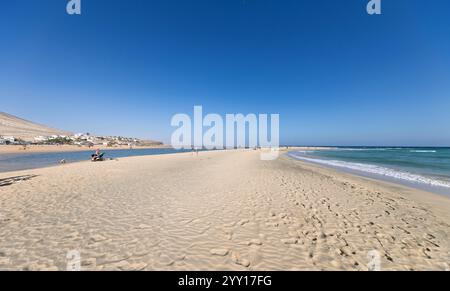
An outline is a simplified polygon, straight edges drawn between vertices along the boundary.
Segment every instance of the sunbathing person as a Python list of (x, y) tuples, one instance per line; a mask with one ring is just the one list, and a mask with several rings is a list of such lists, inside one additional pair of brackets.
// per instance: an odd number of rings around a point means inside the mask
[(91, 155), (91, 161), (103, 161), (104, 152), (103, 154), (102, 152), (101, 154), (100, 149), (97, 149), (95, 153)]

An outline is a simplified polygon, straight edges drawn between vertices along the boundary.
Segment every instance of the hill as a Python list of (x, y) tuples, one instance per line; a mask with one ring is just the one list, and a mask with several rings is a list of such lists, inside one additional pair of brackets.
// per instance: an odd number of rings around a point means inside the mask
[(0, 112), (0, 136), (13, 136), (22, 139), (26, 141), (33, 141), (35, 136), (67, 135), (72, 135), (72, 133), (55, 129), (42, 125), (2, 112)]

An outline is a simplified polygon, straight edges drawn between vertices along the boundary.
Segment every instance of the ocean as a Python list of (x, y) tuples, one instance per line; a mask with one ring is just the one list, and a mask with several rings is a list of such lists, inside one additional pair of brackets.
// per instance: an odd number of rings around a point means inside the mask
[(450, 148), (434, 147), (352, 147), (341, 147), (331, 149), (304, 151), (293, 151), (288, 154), (293, 158), (322, 165), (372, 178), (377, 178), (414, 187), (424, 190), (446, 195), (450, 195)]

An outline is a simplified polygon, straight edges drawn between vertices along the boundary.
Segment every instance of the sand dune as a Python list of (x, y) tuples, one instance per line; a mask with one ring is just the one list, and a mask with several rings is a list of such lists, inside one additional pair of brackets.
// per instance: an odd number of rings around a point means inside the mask
[(0, 136), (13, 136), (28, 141), (33, 141), (35, 136), (67, 135), (71, 135), (71, 133), (54, 129), (28, 121), (6, 113), (0, 112)]
[(446, 270), (450, 255), (450, 202), (447, 198), (402, 187), (355, 177), (283, 157), (276, 161), (261, 161), (257, 151), (202, 152), (198, 157), (188, 154), (128, 158), (100, 163), (86, 162), (36, 170), (0, 174), (0, 178), (6, 184), (0, 188), (0, 270), (66, 270), (68, 251), (77, 250), (81, 253), (82, 270), (367, 270), (370, 262), (369, 252), (376, 250), (380, 256), (382, 270)]

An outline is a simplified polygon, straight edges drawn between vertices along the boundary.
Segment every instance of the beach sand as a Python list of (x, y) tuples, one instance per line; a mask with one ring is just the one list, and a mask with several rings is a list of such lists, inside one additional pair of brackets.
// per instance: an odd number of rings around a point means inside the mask
[[(258, 151), (248, 150), (201, 152), (198, 157), (190, 153), (157, 156), (133, 157), (99, 163), (84, 162), (34, 170), (0, 174), (0, 230), (0, 270), (66, 270), (68, 252), (75, 250), (80, 252), (82, 270), (368, 270), (374, 255), (380, 254), (381, 270), (447, 270), (450, 259), (450, 199), (445, 197), (383, 182), (358, 177), (294, 160), (284, 156), (275, 161), (260, 161)], [(24, 178), (11, 179), (11, 177), (29, 175)]]

